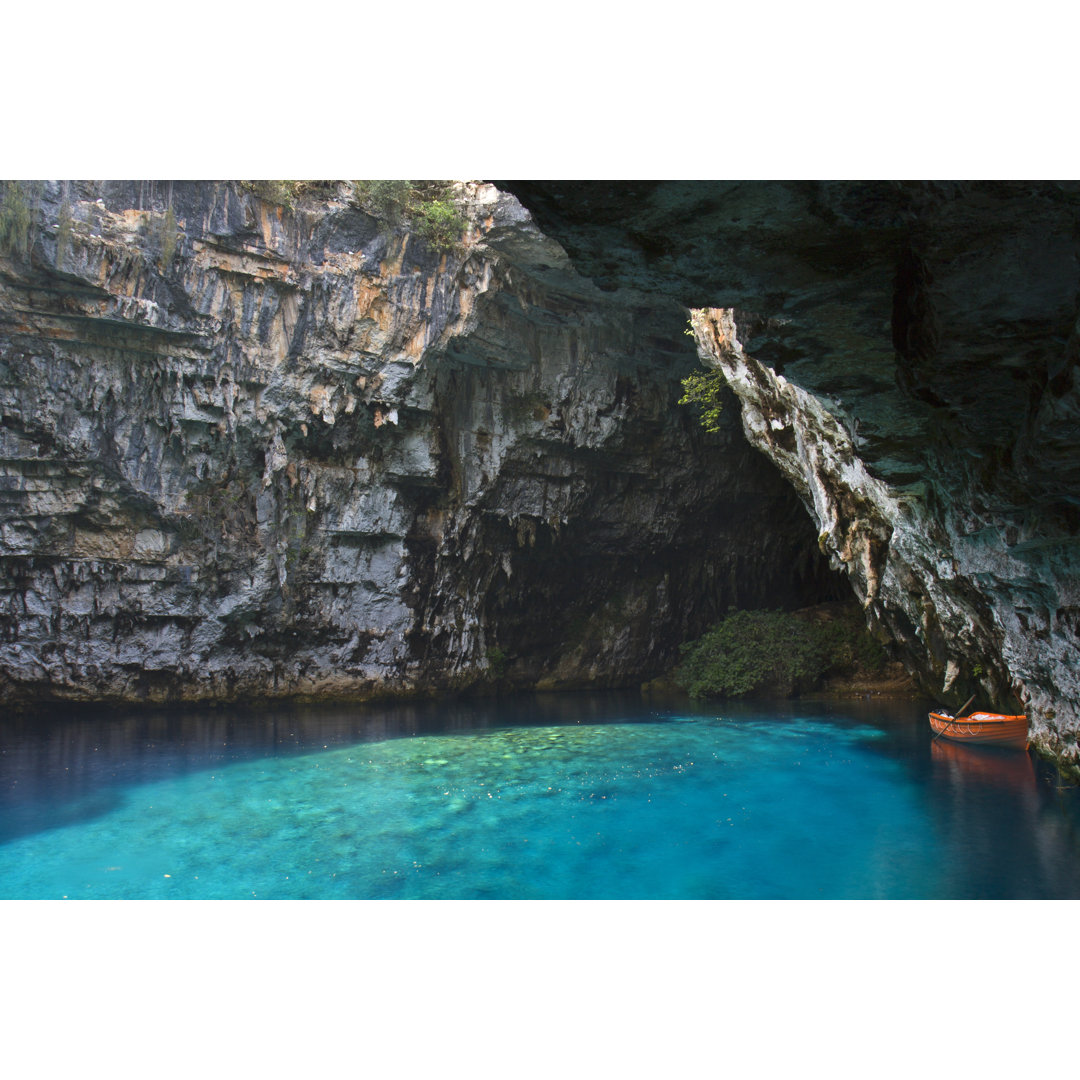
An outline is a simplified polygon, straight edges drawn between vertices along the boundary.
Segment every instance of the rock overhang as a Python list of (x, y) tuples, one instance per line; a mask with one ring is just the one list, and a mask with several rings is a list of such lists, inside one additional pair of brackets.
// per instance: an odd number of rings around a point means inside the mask
[[(1018, 692), (1031, 712), (1033, 737), (1042, 749), (1076, 768), (1080, 722), (1076, 620), (1078, 495), (1080, 491), (1080, 399), (1076, 371), (1080, 348), (1080, 182), (571, 182), (523, 181), (503, 183), (530, 209), (541, 229), (564, 244), (576, 268), (605, 288), (647, 288), (707, 314), (714, 327), (730, 317), (738, 351), (698, 336), (705, 360), (725, 364), (734, 383), (746, 380), (741, 396), (750, 439), (783, 467), (787, 448), (771, 437), (769, 416), (789, 408), (805, 443), (845, 437), (867, 476), (858, 482), (790, 455), (788, 473), (873, 617), (888, 625), (931, 691), (960, 699), (970, 687), (1007, 705)], [(867, 559), (852, 558), (849, 531), (835, 528), (840, 506), (854, 494), (866, 497), (870, 480), (885, 485), (885, 493), (870, 497), (863, 532), (868, 544), (877, 516), (893, 533), (869, 576)], [(813, 397), (796, 405), (782, 385), (784, 381)]]
[[(461, 246), (440, 253), (403, 229), (372, 225), (340, 185), (287, 210), (230, 183), (46, 185), (31, 257), (3, 264), (3, 307), (22, 319), (5, 325), (0, 383), (8, 454), (0, 615), (9, 641), (2, 689), (6, 700), (247, 700), (264, 697), (365, 696), (491, 686), (618, 684), (654, 673), (683, 639), (729, 602), (769, 600), (785, 588), (809, 601), (831, 588), (808, 521), (775, 472), (745, 446), (732, 411), (723, 436), (705, 440), (689, 415), (675, 407), (681, 377), (696, 363), (679, 305), (629, 289), (610, 295), (583, 277), (514, 199), (491, 188), (465, 186), (470, 229)], [(170, 204), (180, 233), (174, 260), (164, 267), (153, 234)], [(76, 220), (67, 251), (58, 252), (58, 214), (66, 199)], [(765, 539), (745, 533), (747, 519), (772, 530)]]

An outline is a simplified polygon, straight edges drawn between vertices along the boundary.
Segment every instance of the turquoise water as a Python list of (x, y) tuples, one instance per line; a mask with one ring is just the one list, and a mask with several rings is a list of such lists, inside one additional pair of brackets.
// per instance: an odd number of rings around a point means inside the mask
[(1021, 753), (932, 743), (919, 706), (724, 707), (707, 712), (679, 704), (661, 708), (611, 694), (508, 699), (495, 703), (298, 711), (267, 714), (56, 715), (0, 725), (0, 898), (182, 899), (465, 899), (1080, 898), (1080, 847), (1075, 798), (1052, 773)]

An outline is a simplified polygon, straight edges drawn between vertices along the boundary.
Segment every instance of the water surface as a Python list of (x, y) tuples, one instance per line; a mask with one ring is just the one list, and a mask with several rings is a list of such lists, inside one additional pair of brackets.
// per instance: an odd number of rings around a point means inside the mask
[(1047, 767), (1018, 751), (972, 748), (931, 740), (922, 706), (905, 704), (662, 705), (619, 694), (576, 694), (425, 705), (230, 712), (51, 714), (0, 723), (0, 898), (666, 899), (1079, 898), (1080, 836), (1077, 795)]

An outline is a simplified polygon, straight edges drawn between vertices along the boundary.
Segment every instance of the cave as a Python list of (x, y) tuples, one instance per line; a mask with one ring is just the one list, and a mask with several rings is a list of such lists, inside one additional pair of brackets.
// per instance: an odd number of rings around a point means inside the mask
[[(1076, 734), (1080, 720), (1075, 641), (1063, 612), (1075, 601), (1079, 569), (1076, 539), (1080, 414), (1077, 384), (1080, 188), (1077, 182), (505, 182), (546, 232), (564, 246), (577, 269), (605, 289), (635, 288), (670, 297), (701, 314), (698, 337), (738, 393), (751, 442), (778, 463), (816, 520), (824, 546), (846, 573), (872, 624), (882, 628), (929, 695), (956, 704), (974, 694), (1009, 713), (1023, 705), (1034, 744), (1061, 763), (1080, 763)], [(777, 427), (802, 439), (798, 456), (777, 437)]]
[[(670, 666), (680, 646), (731, 607), (794, 607), (849, 596), (930, 695), (954, 704), (974, 691), (995, 705), (1023, 702), (1037, 747), (1065, 764), (1076, 759), (1077, 451), (1080, 423), (1076, 392), (1079, 186), (1070, 183), (760, 182), (473, 182), (456, 184), (458, 240), (380, 216), (351, 183), (45, 181), (31, 189), (27, 242), (5, 252), (0, 278), (2, 450), (5, 474), (0, 620), (6, 644), (0, 687), (4, 700), (227, 701), (366, 698), (450, 690), (635, 685)], [(721, 369), (729, 387), (720, 431), (707, 434), (680, 398), (681, 379), (704, 364)]]

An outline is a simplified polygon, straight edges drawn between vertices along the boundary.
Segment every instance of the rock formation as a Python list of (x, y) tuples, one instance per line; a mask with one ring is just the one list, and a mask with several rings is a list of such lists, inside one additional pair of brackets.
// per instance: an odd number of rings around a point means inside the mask
[(823, 551), (846, 572), (871, 624), (896, 644), (929, 693), (957, 705), (972, 693), (1007, 712), (1028, 711), (1034, 745), (1065, 767), (1080, 772), (1080, 550), (1080, 333), (1080, 183), (532, 183), (504, 183), (532, 211), (540, 228), (563, 244), (576, 268), (603, 289), (632, 288), (670, 297), (692, 309), (701, 355), (720, 366), (741, 403), (746, 434), (787, 475), (816, 522)]
[(647, 290), (602, 288), (574, 270), (561, 247), (540, 232), (514, 197), (486, 184), (458, 187), (469, 225), (459, 242), (442, 251), (405, 226), (389, 226), (360, 207), (348, 182), (309, 188), (285, 206), (257, 186), (233, 183), (49, 182), (29, 192), (30, 230), (0, 258), (0, 693), (3, 701), (230, 701), (311, 696), (353, 698), (481, 687), (616, 685), (645, 679), (671, 664), (679, 645), (731, 606), (798, 605), (836, 596), (841, 581), (818, 551), (813, 525), (785, 480), (744, 439), (733, 403), (720, 434), (704, 435), (690, 410), (677, 406), (681, 377), (698, 366), (683, 307)]

